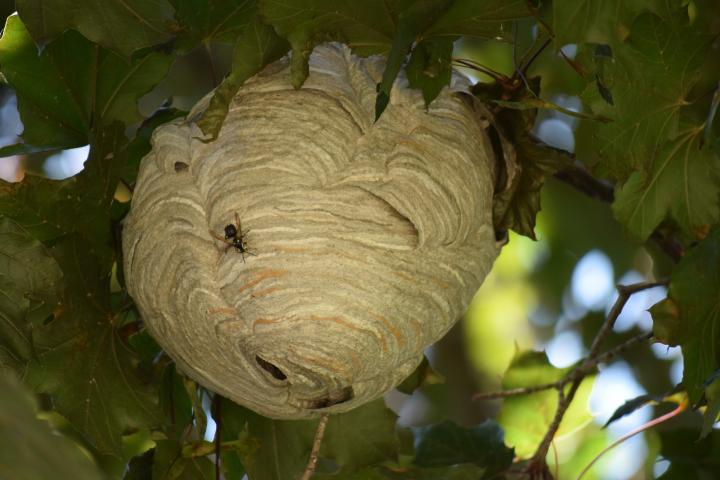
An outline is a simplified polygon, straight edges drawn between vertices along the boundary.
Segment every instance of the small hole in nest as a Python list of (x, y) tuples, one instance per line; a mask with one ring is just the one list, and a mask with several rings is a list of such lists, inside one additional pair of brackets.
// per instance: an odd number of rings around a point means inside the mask
[(188, 170), (189, 166), (187, 163), (181, 162), (175, 162), (174, 167), (175, 171), (179, 173), (179, 172), (183, 172)]
[(500, 229), (502, 230), (496, 230), (495, 233), (495, 241), (501, 245), (504, 245), (508, 243), (509, 238), (508, 235), (508, 231), (504, 229)]
[(273, 377), (279, 380), (286, 380), (287, 376), (275, 365), (267, 361), (256, 355), (255, 359), (258, 364), (265, 370), (270, 373)]
[(354, 391), (352, 386), (347, 386), (341, 390), (333, 392), (326, 396), (311, 401), (309, 408), (312, 409), (319, 409), (331, 407), (331, 406), (343, 403), (354, 398)]

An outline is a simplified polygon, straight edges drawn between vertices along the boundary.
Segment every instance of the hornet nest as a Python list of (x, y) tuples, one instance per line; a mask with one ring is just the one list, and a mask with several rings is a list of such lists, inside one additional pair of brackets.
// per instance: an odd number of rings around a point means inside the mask
[[(406, 378), (422, 360), (424, 349), (443, 336), (460, 317), (492, 265), (504, 240), (496, 240), (491, 209), (498, 169), (513, 171), (513, 165), (498, 165), (487, 130), (491, 116), (467, 91), (468, 82), (457, 74), (427, 110), (420, 91), (409, 89), (402, 73), (395, 84), (388, 107), (376, 123), (374, 116), (376, 89), (386, 63), (382, 57), (357, 58), (344, 45), (328, 44), (316, 48), (310, 59), (310, 73), (301, 90), (291, 86), (288, 58), (278, 61), (247, 81), (233, 100), (217, 141), (204, 144), (199, 128), (189, 121), (176, 121), (155, 130), (152, 151), (143, 159), (123, 237), (127, 286), (151, 334), (185, 374), (234, 401), (272, 418), (298, 419), (346, 411), (377, 398)], [(208, 106), (207, 96), (187, 118), (193, 119)]]

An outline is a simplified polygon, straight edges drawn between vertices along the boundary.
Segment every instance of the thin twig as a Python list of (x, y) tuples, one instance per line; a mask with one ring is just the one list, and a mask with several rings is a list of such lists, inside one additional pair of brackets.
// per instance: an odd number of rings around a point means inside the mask
[(686, 408), (686, 404), (681, 404), (675, 409), (670, 412), (648, 422), (635, 429), (619, 438), (600, 452), (583, 470), (578, 477), (577, 480), (581, 480), (582, 478), (597, 461), (606, 453), (628, 439), (635, 435), (655, 426), (672, 418), (683, 412)]
[(652, 338), (652, 333), (648, 332), (636, 336), (631, 338), (610, 350), (598, 355), (594, 359), (588, 358), (574, 369), (558, 381), (529, 387), (523, 387), (492, 392), (478, 393), (472, 396), (472, 400), (485, 400), (505, 398), (526, 395), (552, 389), (560, 389), (572, 381), (581, 373), (585, 376), (595, 369), (598, 364), (607, 362), (619, 354), (636, 344), (641, 343)]
[[(549, 426), (543, 439), (529, 463), (528, 471), (537, 471), (539, 466), (544, 466), (549, 447), (560, 426), (566, 412), (583, 380), (598, 363), (599, 351), (627, 302), (632, 295), (641, 291), (660, 286), (667, 285), (667, 281), (656, 281), (652, 282), (642, 282), (626, 286), (618, 285), (618, 298), (611, 309), (606, 319), (594, 339), (586, 359), (567, 376), (573, 380), (567, 393), (564, 392), (564, 385), (558, 389), (558, 406), (553, 420)], [(633, 342), (638, 341), (632, 338)]]
[(316, 432), (309, 460), (306, 468), (302, 477), (302, 480), (310, 480), (315, 470), (319, 454), (320, 448), (329, 416), (329, 414), (323, 414), (320, 418)]

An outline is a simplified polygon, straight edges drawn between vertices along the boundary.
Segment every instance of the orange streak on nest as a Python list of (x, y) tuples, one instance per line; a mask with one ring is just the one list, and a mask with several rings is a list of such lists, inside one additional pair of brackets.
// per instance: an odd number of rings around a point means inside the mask
[(242, 292), (256, 285), (265, 280), (272, 278), (279, 278), (289, 273), (287, 270), (275, 270), (267, 269), (269, 270), (264, 270), (257, 274), (253, 276), (254, 278), (244, 284), (239, 288), (239, 292)]
[[(405, 339), (400, 330), (395, 327), (388, 319), (381, 315), (370, 314), (375, 318), (381, 322), (390, 332), (396, 340), (399, 347), (402, 348), (405, 343)], [(384, 339), (383, 340), (383, 350), (387, 351)]]
[(285, 318), (258, 318), (253, 321), (252, 325), (253, 333), (255, 332), (255, 329), (257, 325), (266, 325), (278, 323), (282, 322)]
[(250, 295), (251, 297), (256, 298), (270, 295), (276, 291), (281, 290), (281, 287), (272, 287), (265, 289), (255, 292)]
[[(344, 366), (343, 362), (336, 363), (329, 359), (299, 354), (295, 349), (290, 348), (287, 350), (297, 357), (319, 366), (331, 372), (341, 372), (347, 382), (351, 382), (353, 377), (350, 371)], [(357, 368), (359, 365), (358, 359), (353, 354), (353, 362)]]
[[(367, 329), (360, 328), (347, 321), (335, 316), (331, 317), (328, 317), (312, 315), (308, 318), (312, 320), (326, 321), (330, 321), (341, 325), (356, 331), (361, 332), (367, 332)], [(387, 351), (387, 344), (385, 339), (382, 335), (378, 335), (379, 338), (382, 344), (383, 351)]]

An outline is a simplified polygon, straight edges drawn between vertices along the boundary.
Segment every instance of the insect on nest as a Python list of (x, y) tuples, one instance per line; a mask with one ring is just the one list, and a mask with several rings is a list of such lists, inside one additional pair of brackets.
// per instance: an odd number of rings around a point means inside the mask
[(256, 254), (248, 249), (245, 239), (246, 236), (249, 231), (243, 232), (240, 218), (237, 212), (235, 214), (235, 224), (227, 224), (224, 228), (224, 237), (210, 230), (211, 235), (221, 241), (227, 244), (224, 253), (226, 253), (229, 249), (234, 247), (242, 256), (243, 264), (245, 261), (245, 254), (255, 256)]

